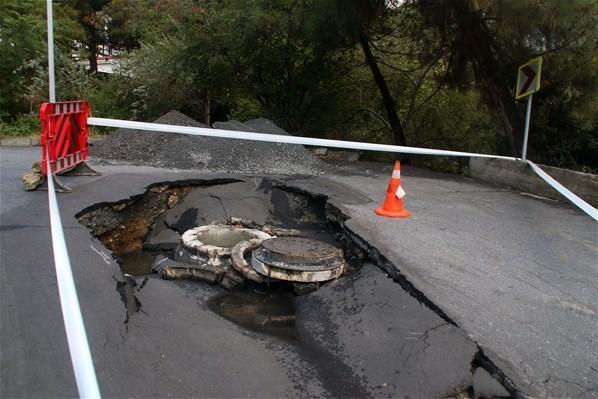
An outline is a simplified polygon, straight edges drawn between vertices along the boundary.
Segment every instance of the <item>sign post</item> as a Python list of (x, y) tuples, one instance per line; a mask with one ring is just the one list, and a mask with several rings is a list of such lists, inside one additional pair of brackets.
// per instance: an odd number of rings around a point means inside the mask
[(541, 74), (542, 60), (541, 56), (531, 60), (525, 64), (519, 67), (517, 81), (516, 96), (515, 94), (516, 101), (528, 96), (527, 103), (526, 113), (522, 153), (521, 159), (526, 161), (527, 145), (528, 141), (531, 109), (533, 93), (537, 92), (540, 88), (540, 80)]

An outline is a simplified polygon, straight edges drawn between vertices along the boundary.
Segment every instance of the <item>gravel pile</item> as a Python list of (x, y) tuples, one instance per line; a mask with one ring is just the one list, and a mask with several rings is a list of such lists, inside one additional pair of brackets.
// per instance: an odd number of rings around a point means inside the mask
[[(121, 161), (138, 165), (223, 172), (254, 174), (303, 174), (314, 175), (326, 170), (326, 165), (303, 146), (296, 145), (216, 138), (125, 129), (117, 129), (109, 137), (90, 148), (93, 157), (111, 161)], [(259, 118), (242, 123), (238, 121), (218, 122), (214, 124), (214, 128), (243, 131), (288, 135), (288, 133), (267, 119)], [(170, 111), (153, 122), (158, 123), (186, 126), (202, 127), (206, 126), (177, 111)]]

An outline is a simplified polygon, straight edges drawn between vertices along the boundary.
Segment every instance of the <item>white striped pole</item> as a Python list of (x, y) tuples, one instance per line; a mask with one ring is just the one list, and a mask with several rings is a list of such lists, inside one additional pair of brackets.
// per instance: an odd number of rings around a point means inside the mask
[(54, 47), (53, 24), (53, 19), (52, 0), (47, 0), (46, 4), (47, 6), (47, 34), (48, 70), (49, 94), (49, 102), (53, 103), (56, 102), (55, 86)]
[[(501, 159), (514, 161), (518, 158), (486, 154), (452, 151), (413, 147), (335, 140), (312, 138), (249, 132), (172, 125), (92, 117), (87, 120), (88, 125), (92, 125), (109, 127), (192, 135), (268, 142), (307, 145), (349, 149), (401, 153), (420, 155), (447, 156), (474, 157)], [(577, 196), (548, 175), (530, 161), (526, 161), (534, 172), (588, 215), (598, 221), (598, 211), (582, 199)]]
[(89, 125), (163, 132), (213, 137), (237, 139), (267, 142), (283, 143), (349, 149), (424, 155), (432, 155), (493, 158), (515, 160), (515, 158), (502, 156), (453, 151), (438, 150), (423, 148), (358, 142), (279, 135), (251, 132), (222, 130), (222, 129), (203, 128), (152, 123), (91, 117), (87, 120)]
[(72, 365), (79, 394), (81, 398), (101, 398), (100, 393), (81, 312), (67, 249), (54, 187), (50, 162), (50, 156), (48, 152), (46, 161), (47, 168), (48, 198), (52, 243), (57, 282), (63, 318), (64, 322)]

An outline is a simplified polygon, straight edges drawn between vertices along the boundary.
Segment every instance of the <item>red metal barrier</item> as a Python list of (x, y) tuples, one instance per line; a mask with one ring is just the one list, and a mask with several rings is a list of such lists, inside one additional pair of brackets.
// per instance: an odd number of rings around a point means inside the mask
[(68, 101), (70, 102), (43, 103), (40, 108), (42, 157), (42, 169), (44, 176), (48, 175), (46, 159), (49, 154), (51, 169), (52, 173), (61, 172), (87, 160), (89, 155), (88, 144), (88, 132), (87, 119), (89, 115), (89, 104), (85, 101)]

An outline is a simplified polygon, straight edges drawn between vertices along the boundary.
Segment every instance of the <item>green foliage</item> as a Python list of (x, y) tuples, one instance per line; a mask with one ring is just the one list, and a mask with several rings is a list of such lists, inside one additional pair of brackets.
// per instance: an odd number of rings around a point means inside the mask
[(16, 2), (9, 0), (0, 0), (0, 53), (3, 59), (0, 65), (0, 109), (4, 110), (10, 115), (14, 115), (19, 112), (27, 111), (30, 107), (26, 101), (28, 85), (37, 72), (37, 61), (42, 58), (45, 50), (44, 42), (39, 40), (45, 33), (43, 14), (45, 4), (31, 0), (31, 1)]
[[(521, 135), (520, 123), (525, 111), (525, 101), (515, 103), (512, 95), (518, 65), (537, 55), (543, 55), (542, 89), (534, 97), (528, 154), (533, 161), (587, 171), (598, 171), (598, 58), (596, 54), (598, 16), (596, 0), (546, 1), (492, 0), (411, 0), (396, 2), (377, 0), (245, 0), (59, 0), (55, 2), (56, 72), (58, 99), (88, 99), (92, 105), (92, 115), (128, 119), (150, 120), (175, 108), (201, 121), (268, 117), (294, 134), (384, 143), (395, 143), (387, 106), (364, 58), (360, 34), (364, 33), (388, 87), (409, 145), (477, 152), (511, 154), (509, 137)], [(28, 134), (38, 130), (36, 111), (47, 95), (45, 2), (34, 0), (0, 0), (0, 127), (4, 135)], [(121, 73), (108, 76), (87, 73), (72, 61), (72, 48), (75, 42), (92, 46), (104, 42), (120, 50), (123, 57)], [(414, 157), (414, 163), (448, 171), (462, 171), (458, 158)]]
[[(30, 0), (15, 1), (7, 0), (0, 0), (0, 53), (2, 57), (0, 64), (0, 108), (6, 112), (4, 119), (11, 120), (21, 113), (29, 113), (36, 109), (43, 98), (47, 98), (47, 61), (45, 8), (45, 2)], [(55, 36), (56, 52), (68, 53), (66, 49), (70, 49), (70, 38), (78, 34), (76, 25), (72, 19), (72, 10), (68, 7), (55, 7)]]
[(243, 3), (235, 1), (205, 1), (200, 8), (195, 1), (187, 0), (174, 3), (158, 3), (152, 8), (159, 11), (146, 17), (162, 30), (162, 37), (154, 31), (147, 32), (147, 26), (136, 29), (148, 38), (148, 43), (143, 36), (141, 48), (130, 55), (127, 68), (136, 100), (133, 104), (132, 111), (135, 118), (152, 118), (174, 107), (193, 116), (203, 118), (208, 97), (212, 103), (213, 118), (220, 119), (247, 114), (259, 115), (271, 118), (284, 127), (298, 133), (322, 134), (332, 116), (339, 119), (338, 108), (344, 94), (340, 89), (348, 83), (344, 80), (351, 64), (344, 53), (332, 52), (320, 43), (313, 43), (304, 26), (310, 14), (306, 3), (281, 0), (275, 1), (259, 0)]
[(19, 114), (14, 120), (9, 123), (3, 122), (0, 118), (0, 137), (30, 136), (37, 136), (40, 132), (40, 125), (39, 116), (33, 112), (29, 114)]

